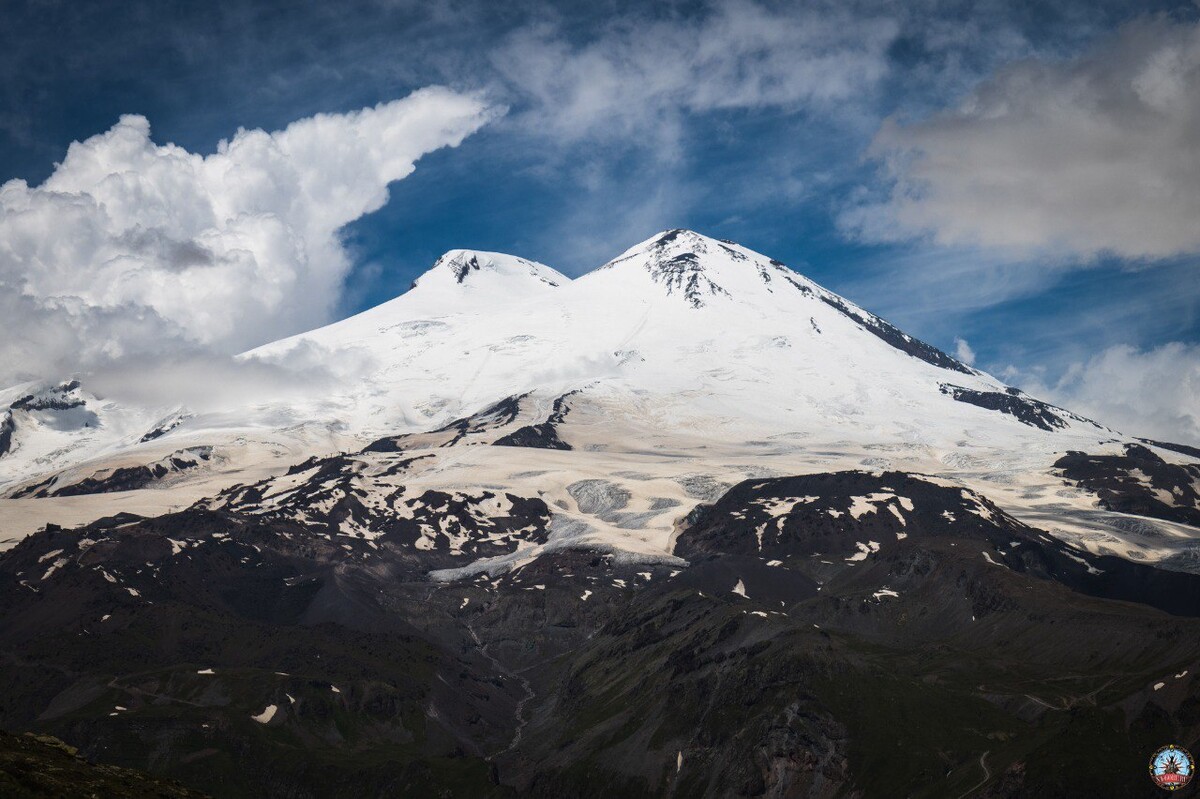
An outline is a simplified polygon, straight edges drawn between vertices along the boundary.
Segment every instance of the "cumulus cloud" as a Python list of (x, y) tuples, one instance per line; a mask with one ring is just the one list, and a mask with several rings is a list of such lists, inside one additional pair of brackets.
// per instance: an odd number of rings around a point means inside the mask
[(178, 352), (231, 353), (329, 320), (351, 263), (338, 237), (339, 228), (386, 203), (388, 183), (407, 177), (422, 154), (459, 143), (498, 113), (480, 97), (429, 87), (400, 100), (346, 114), (322, 114), (299, 121), (280, 131), (240, 130), (207, 156), (151, 141), (149, 123), (141, 116), (125, 116), (107, 132), (73, 144), (52, 175), (38, 187), (16, 179), (0, 186), (0, 316), (7, 322), (0, 343), (0, 381), (52, 377), (117, 360), (162, 358)]
[(843, 225), (870, 239), (887, 241), (928, 234), (939, 244), (1030, 247), (1091, 256), (1106, 253), (1133, 259), (1157, 259), (1200, 250), (1200, 141), (1194, 133), (1200, 128), (1200, 26), (1157, 17), (1132, 22), (1082, 55), (1070, 60), (1029, 59), (1008, 65), (969, 94), (958, 107), (912, 124), (893, 118), (879, 131), (870, 151), (883, 162), (894, 186), (885, 202), (859, 206), (843, 215)]
[(516, 118), (537, 131), (553, 133), (558, 140), (639, 138), (640, 143), (677, 136), (680, 115), (722, 110), (807, 108), (831, 113), (871, 92), (888, 72), (888, 48), (898, 33), (897, 22), (884, 16), (857, 14), (833, 4), (811, 4), (803, 8), (768, 6), (746, 0), (731, 0), (709, 6), (696, 15), (654, 19), (629, 17), (604, 25), (582, 45), (554, 23), (543, 22), (516, 30), (492, 56), (493, 64), (527, 109)]
[(1200, 444), (1200, 345), (1173, 342), (1143, 351), (1127, 345), (1112, 346), (1083, 361), (1073, 363), (1057, 382), (1046, 384), (1035, 374), (1024, 373), (1011, 367), (1003, 376), (1013, 382), (1020, 382), (1029, 393), (1040, 396), (1125, 433), (1180, 443)]
[(965, 339), (957, 337), (954, 339), (955, 349), (955, 357), (960, 361), (968, 365), (975, 364), (976, 354)]

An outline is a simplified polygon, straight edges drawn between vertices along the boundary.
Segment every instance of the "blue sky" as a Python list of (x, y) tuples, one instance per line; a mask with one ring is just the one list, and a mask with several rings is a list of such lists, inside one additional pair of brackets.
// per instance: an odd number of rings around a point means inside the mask
[[(19, 178), (34, 187), (53, 175), (70, 145), (108, 131), (124, 113), (147, 118), (153, 142), (208, 156), (240, 129), (278, 130), (316, 114), (347, 114), (439, 84), (489, 107), (455, 148), (429, 148), (380, 209), (355, 215), (340, 231), (347, 264), (318, 286), (298, 284), (297, 291), (330, 295), (326, 306), (270, 317), (215, 343), (182, 331), (187, 345), (238, 347), (355, 312), (399, 294), (447, 248), (466, 247), (512, 252), (578, 275), (658, 230), (686, 226), (763, 251), (946, 350), (973, 354), (977, 365), (1077, 409), (1145, 435), (1200, 441), (1200, 331), (1194, 212), (1200, 205), (1200, 145), (1192, 143), (1200, 105), (1200, 16), (1192, 3), (1102, 2), (912, 2), (510, 3), (379, 0), (300, 5), (282, 2), (177, 3), (141, 0), (120, 3), (8, 2), (0, 43), (0, 181)], [(35, 350), (7, 351), (7, 374), (32, 375)], [(12, 262), (0, 281), (20, 285), (32, 261)], [(171, 311), (139, 298), (139, 318)], [(115, 331), (109, 307), (95, 330)], [(95, 287), (79, 294), (95, 305)]]

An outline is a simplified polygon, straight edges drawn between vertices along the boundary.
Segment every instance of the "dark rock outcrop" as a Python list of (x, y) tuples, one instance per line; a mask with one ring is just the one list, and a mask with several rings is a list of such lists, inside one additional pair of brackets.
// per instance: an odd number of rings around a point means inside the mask
[(1147, 447), (1135, 444), (1125, 445), (1125, 454), (1094, 455), (1073, 451), (1056, 461), (1055, 468), (1061, 469), (1063, 477), (1071, 482), (1097, 494), (1101, 506), (1112, 511), (1173, 521), (1200, 527), (1200, 464), (1169, 464)]
[(952, 385), (941, 385), (941, 391), (955, 400), (1012, 416), (1023, 424), (1049, 431), (1067, 427), (1066, 412), (1056, 407), (1024, 395), (1017, 389), (1010, 388), (1005, 392), (991, 392), (974, 390)]

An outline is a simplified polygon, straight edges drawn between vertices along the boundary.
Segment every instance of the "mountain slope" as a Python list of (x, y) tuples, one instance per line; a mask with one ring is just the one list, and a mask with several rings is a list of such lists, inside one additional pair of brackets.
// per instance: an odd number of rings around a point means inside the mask
[[(376, 440), (404, 438), (406, 448), (498, 442), (506, 451), (439, 452), (418, 471), (426, 489), (440, 491), (508, 484), (524, 496), (541, 490), (574, 537), (655, 557), (669, 556), (675, 518), (662, 503), (694, 504), (694, 485), (731, 485), (754, 475), (859, 468), (891, 468), (951, 476), (999, 498), (1010, 511), (1096, 552), (1158, 560), (1185, 557), (1188, 544), (1168, 518), (1131, 529), (1121, 516), (1105, 513), (1086, 490), (1066, 491), (1052, 465), (1069, 450), (1101, 455), (1134, 441), (1031, 397), (956, 361), (778, 263), (739, 245), (676, 229), (652, 237), (574, 281), (543, 265), (506, 255), (465, 250), (449, 251), (401, 297), (344, 321), (246, 353), (247, 361), (355, 365), (340, 383), (305, 397), (270, 398), (217, 413), (117, 408), (93, 398), (101, 423), (56, 443), (53, 458), (27, 441), (26, 411), (13, 407), (13, 451), (0, 459), (0, 475), (11, 496), (37, 494), (51, 477), (57, 485), (83, 485), (96, 474), (145, 469), (199, 447), (213, 453), (209, 464), (129, 493), (122, 508), (96, 501), (90, 519), (119, 509), (156, 513), (281, 473), (306, 456), (355, 449)], [(89, 520), (88, 501), (37, 506), (0, 500), (0, 525), (23, 533), (50, 519), (71, 525)], [(569, 486), (581, 479), (600, 480), (631, 497), (627, 507), (640, 521), (581, 512)], [(548, 463), (576, 477), (551, 483), (529, 475)], [(553, 457), (516, 451), (534, 447), (576, 453)], [(506, 414), (488, 416), (487, 408), (506, 404)], [(1187, 461), (1180, 453), (1163, 451), (1174, 462)]]
[(263, 394), (219, 410), (124, 407), (76, 383), (18, 387), (0, 395), (0, 531), (12, 540), (0, 557), (1, 728), (56, 734), (96, 761), (146, 770), (217, 796), (961, 796), (1146, 794), (1145, 756), (1164, 741), (1200, 742), (1200, 546), (1196, 531), (1200, 462), (1188, 449), (1130, 438), (1004, 386), (753, 250), (679, 230), (660, 233), (575, 281), (523, 258), (465, 250), (447, 252), (406, 294), (360, 315), (244, 354), (247, 365), (314, 364), (342, 378), (301, 396)]

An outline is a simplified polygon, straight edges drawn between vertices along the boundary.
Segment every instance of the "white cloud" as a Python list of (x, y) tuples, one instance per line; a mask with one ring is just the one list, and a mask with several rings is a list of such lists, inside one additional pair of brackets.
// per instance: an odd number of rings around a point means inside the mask
[(1042, 397), (1128, 434), (1181, 443), (1200, 444), (1200, 345), (1171, 342), (1149, 350), (1141, 350), (1125, 345), (1112, 346), (1085, 361), (1073, 363), (1058, 381), (1050, 385), (1043, 383), (1036, 374), (1023, 374), (1010, 367), (1004, 378), (1021, 384), (1031, 394)]
[(957, 337), (954, 339), (955, 349), (955, 357), (960, 361), (968, 365), (973, 365), (976, 358), (976, 354), (965, 339)]
[(746, 0), (730, 0), (712, 5), (694, 16), (674, 16), (666, 19), (628, 18), (604, 25), (587, 41), (579, 45), (559, 27), (545, 22), (519, 29), (492, 55), (493, 64), (528, 109), (516, 118), (537, 132), (553, 134), (558, 140), (621, 139), (633, 143), (672, 144), (679, 134), (682, 114), (724, 110), (778, 108), (793, 110), (807, 107), (827, 113), (847, 113), (847, 107), (871, 92), (888, 72), (887, 50), (897, 34), (898, 23), (884, 16), (857, 15), (834, 4), (814, 4), (804, 8), (770, 7)]
[(433, 150), (457, 144), (497, 114), (480, 97), (429, 87), (400, 100), (346, 114), (313, 116), (274, 133), (243, 129), (207, 156), (152, 142), (146, 118), (126, 115), (110, 131), (71, 145), (63, 162), (40, 187), (16, 179), (0, 186), (0, 316), (5, 319), (5, 335), (0, 341), (0, 382), (29, 377), (53, 377), (118, 359), (158, 358), (181, 352), (229, 353), (328, 321), (351, 263), (338, 237), (339, 228), (386, 203), (388, 184), (412, 173), (416, 159)]
[(871, 152), (883, 160), (895, 185), (885, 203), (857, 207), (843, 216), (842, 224), (873, 240), (893, 240), (928, 234), (939, 244), (1042, 248), (1091, 256), (1106, 253), (1136, 259), (1156, 259), (1200, 250), (1200, 139), (1194, 134), (1200, 127), (1200, 24), (1178, 24), (1160, 16), (1128, 24), (1115, 35), (1073, 60), (1024, 60), (1004, 68), (970, 94), (957, 108), (911, 124), (893, 118), (878, 133)]
[(105, 365), (102, 370), (87, 375), (86, 389), (95, 395), (131, 407), (169, 408), (183, 406), (191, 413), (202, 413), (239, 410), (268, 403), (288, 405), (334, 396), (373, 372), (376, 365), (367, 352), (351, 347), (330, 351), (307, 345), (299, 345), (280, 359), (237, 358), (202, 352), (174, 353), (160, 357), (123, 359)]

